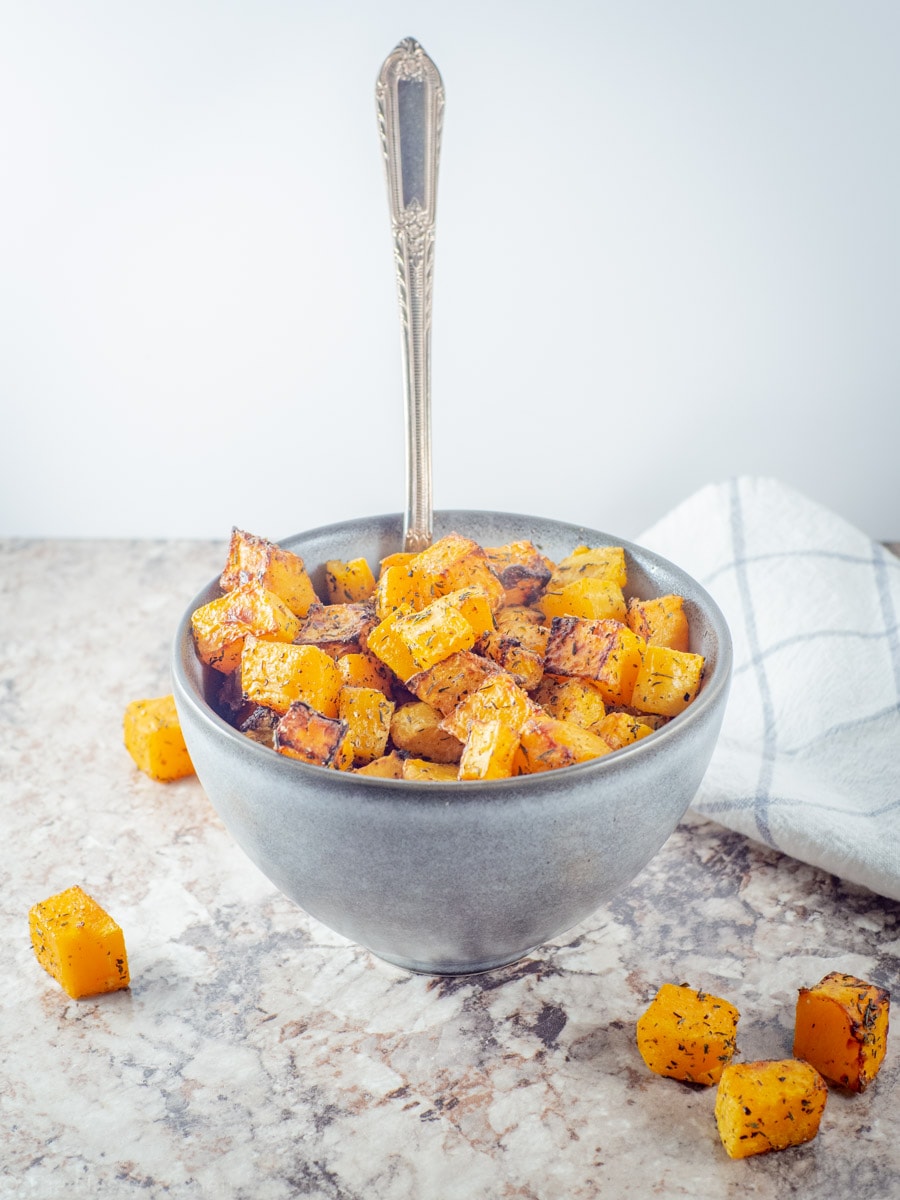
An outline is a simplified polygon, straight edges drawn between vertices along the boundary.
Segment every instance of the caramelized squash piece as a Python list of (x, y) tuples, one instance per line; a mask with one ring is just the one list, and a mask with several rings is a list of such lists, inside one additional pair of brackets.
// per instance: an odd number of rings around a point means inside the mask
[(642, 1058), (651, 1071), (667, 1077), (708, 1086), (718, 1082), (736, 1050), (736, 1032), (739, 1016), (737, 1008), (726, 1000), (687, 986), (665, 983), (659, 989), (655, 998), (637, 1022), (637, 1045)]
[(194, 769), (185, 744), (173, 696), (168, 695), (160, 698), (134, 701), (127, 706), (124, 716), (124, 741), (127, 749), (139, 769), (157, 781), (168, 782), (193, 774)]
[(128, 988), (130, 981), (128, 962), (123, 932), (115, 920), (77, 885), (33, 906), (29, 913), (29, 926), (32, 945), (38, 962), (60, 985), (74, 999)]
[(257, 583), (247, 583), (197, 609), (192, 613), (192, 631), (198, 656), (206, 664), (224, 674), (229, 674), (239, 666), (245, 638), (249, 633), (262, 640), (292, 642), (300, 629), (301, 621), (278, 595), (265, 589)]
[(689, 627), (682, 597), (672, 594), (648, 600), (631, 599), (628, 604), (626, 622), (632, 630), (648, 644), (658, 645), (681, 651), (688, 651), (690, 647)]
[(410, 692), (446, 716), (459, 704), (462, 699), (479, 688), (487, 678), (498, 673), (499, 668), (493, 661), (471, 651), (460, 651), (443, 660), (428, 670), (415, 675), (406, 682)]
[(296, 616), (305, 616), (311, 604), (316, 603), (318, 599), (302, 558), (261, 537), (233, 528), (227, 560), (219, 581), (220, 588), (226, 593), (248, 583), (255, 583), (282, 599)]
[(590, 620), (574, 617), (553, 617), (544, 663), (544, 670), (552, 674), (580, 677), (595, 680), (606, 703), (612, 706), (630, 704), (646, 646), (626, 625), (611, 619)]
[(551, 578), (553, 565), (528, 539), (484, 549), (489, 564), (504, 588), (504, 605), (527, 605), (538, 599)]
[(857, 1093), (864, 1091), (878, 1073), (886, 1052), (889, 1017), (889, 992), (846, 973), (831, 972), (813, 987), (800, 989), (796, 1009), (793, 1053), (816, 1068), (825, 1079)]
[(279, 753), (311, 764), (338, 769), (348, 769), (352, 764), (352, 751), (347, 742), (348, 725), (337, 718), (324, 716), (302, 701), (295, 701), (275, 726), (275, 748)]
[(520, 758), (518, 766), (521, 773), (533, 773), (565, 767), (600, 757), (611, 752), (610, 746), (599, 736), (571, 721), (557, 719), (536, 710), (525, 721), (520, 732)]
[(729, 1156), (738, 1159), (802, 1144), (816, 1137), (827, 1100), (827, 1085), (816, 1069), (806, 1062), (794, 1059), (731, 1063), (723, 1071), (716, 1095), (715, 1118), (722, 1143)]
[(425, 702), (417, 701), (396, 708), (392, 718), (390, 729), (391, 740), (395, 747), (415, 757), (426, 758), (438, 763), (457, 763), (462, 753), (462, 740), (444, 729), (440, 712)]

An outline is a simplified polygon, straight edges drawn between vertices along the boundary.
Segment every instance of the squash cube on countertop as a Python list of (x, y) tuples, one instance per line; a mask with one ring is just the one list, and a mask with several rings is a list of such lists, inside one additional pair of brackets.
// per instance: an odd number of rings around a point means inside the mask
[(878, 1073), (886, 1052), (889, 1018), (889, 991), (847, 974), (832, 971), (813, 988), (800, 988), (796, 1008), (793, 1054), (813, 1065), (825, 1079), (855, 1092), (863, 1092)]
[(166, 782), (182, 778), (194, 773), (180, 725), (173, 696), (169, 695), (159, 698), (133, 701), (126, 708), (123, 721), (125, 746), (138, 768), (157, 781)]
[(124, 936), (120, 927), (99, 905), (77, 885), (32, 906), (29, 915), (29, 930), (34, 951), (39, 963), (73, 999), (124, 989), (129, 986), (130, 980)]
[(813, 1066), (796, 1058), (733, 1063), (725, 1067), (718, 1086), (715, 1105), (715, 1118), (722, 1143), (729, 1156), (737, 1159), (799, 1145), (812, 1140), (817, 1134), (828, 1096), (827, 1084)]
[(636, 1037), (639, 1052), (649, 1069), (659, 1075), (708, 1086), (718, 1082), (736, 1047), (736, 1032), (739, 1016), (737, 1008), (728, 1001), (688, 986), (665, 983), (659, 989), (655, 998), (637, 1022)]

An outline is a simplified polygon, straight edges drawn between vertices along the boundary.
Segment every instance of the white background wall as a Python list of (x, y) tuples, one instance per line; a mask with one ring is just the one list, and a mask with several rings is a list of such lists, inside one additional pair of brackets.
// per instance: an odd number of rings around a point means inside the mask
[(272, 537), (354, 515), (398, 510), (405, 500), (399, 328), (385, 189), (374, 111), (374, 80), (383, 58), (403, 36), (415, 36), (438, 63), (448, 93), (438, 208), (433, 358), (436, 505), (538, 512), (633, 536), (702, 483), (742, 472), (776, 474), (879, 537), (900, 537), (900, 5), (893, 0), (616, 0), (453, 0), (242, 0), (0, 1), (0, 535), (225, 536), (233, 523)]

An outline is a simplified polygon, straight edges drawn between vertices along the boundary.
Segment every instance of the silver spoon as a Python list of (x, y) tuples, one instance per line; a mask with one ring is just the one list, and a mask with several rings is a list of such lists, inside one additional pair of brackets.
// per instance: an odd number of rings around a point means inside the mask
[(402, 40), (384, 62), (376, 84), (377, 111), (387, 177), (401, 317), (406, 426), (407, 503), (404, 524), (404, 549), (415, 553), (432, 543), (431, 376), (431, 327), (436, 193), (444, 98), (443, 82), (435, 65), (413, 38)]

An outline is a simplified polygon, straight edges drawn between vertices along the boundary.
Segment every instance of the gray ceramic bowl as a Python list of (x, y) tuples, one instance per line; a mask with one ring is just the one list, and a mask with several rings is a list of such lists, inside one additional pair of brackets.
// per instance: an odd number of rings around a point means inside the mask
[[(316, 919), (384, 959), (413, 970), (441, 974), (476, 972), (505, 964), (572, 928), (628, 885), (666, 841), (691, 802), (709, 762), (721, 724), (730, 680), (732, 656), (729, 632), (720, 610), (700, 585), (668, 561), (621, 539), (581, 527), (527, 516), (454, 510), (435, 514), (435, 538), (454, 530), (489, 546), (529, 538), (555, 561), (582, 544), (624, 544), (629, 566), (629, 592), (643, 597), (674, 592), (686, 597), (693, 648), (707, 657), (706, 681), (692, 705), (655, 735), (600, 759), (556, 771), (501, 781), (429, 784), (361, 776), (305, 765), (249, 740), (220, 718), (207, 701), (210, 680), (193, 649), (189, 617), (195, 608), (220, 594), (215, 580), (190, 604), (178, 631), (174, 657), (174, 695), (189, 751), (205, 792), (236, 841), (273, 883)], [(372, 565), (401, 546), (401, 518), (389, 515), (336, 524), (280, 541), (302, 556), (321, 594), (323, 562), (365, 556)]]

